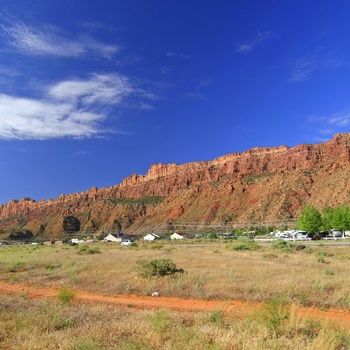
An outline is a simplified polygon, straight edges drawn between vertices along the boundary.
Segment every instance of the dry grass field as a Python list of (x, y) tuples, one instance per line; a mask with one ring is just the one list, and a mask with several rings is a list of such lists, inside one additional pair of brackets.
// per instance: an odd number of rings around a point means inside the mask
[[(95, 243), (88, 246), (6, 246), (0, 248), (0, 280), (12, 283), (28, 284), (39, 287), (57, 287), (61, 291), (56, 302), (29, 299), (24, 293), (20, 296), (1, 295), (0, 314), (0, 349), (235, 349), (350, 349), (350, 332), (339, 325), (321, 321), (301, 318), (293, 310), (293, 306), (313, 306), (326, 311), (329, 307), (350, 310), (349, 266), (350, 247), (328, 244), (282, 244), (263, 246), (247, 241), (232, 241), (183, 244), (168, 242), (138, 242), (136, 246), (122, 247), (118, 244)], [(200, 312), (181, 312), (166, 310), (135, 310), (132, 305), (125, 309), (105, 304), (81, 305), (69, 302), (74, 298), (74, 290), (83, 290), (107, 296), (122, 294), (151, 295), (155, 290), (162, 296), (211, 300), (240, 300), (266, 302), (265, 306), (243, 318), (237, 313), (225, 313), (220, 310)], [(140, 277), (136, 267), (139, 259), (170, 259), (185, 272), (170, 276), (145, 279)]]

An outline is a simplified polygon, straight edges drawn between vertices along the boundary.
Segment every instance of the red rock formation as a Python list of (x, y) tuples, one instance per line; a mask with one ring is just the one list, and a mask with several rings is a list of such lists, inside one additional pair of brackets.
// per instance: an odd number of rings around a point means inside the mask
[[(36, 202), (28, 198), (10, 202), (0, 206), (0, 231), (19, 228), (31, 230), (34, 234), (57, 235), (62, 233), (62, 223), (65, 216), (73, 216), (78, 218), (81, 224), (81, 231), (91, 231), (112, 230), (118, 226), (127, 231), (138, 232), (146, 231), (170, 221), (185, 222), (223, 222), (239, 225), (266, 222), (276, 222), (295, 218), (306, 204), (311, 204), (321, 209), (325, 206), (335, 206), (350, 202), (350, 133), (335, 134), (331, 141), (319, 144), (304, 144), (291, 148), (284, 146), (269, 148), (254, 148), (241, 153), (232, 153), (210, 161), (186, 163), (181, 165), (171, 164), (153, 164), (146, 175), (133, 175), (123, 180), (121, 184), (106, 188), (99, 189), (95, 187), (85, 192), (63, 195), (56, 199)], [(163, 197), (152, 202), (149, 197)]]

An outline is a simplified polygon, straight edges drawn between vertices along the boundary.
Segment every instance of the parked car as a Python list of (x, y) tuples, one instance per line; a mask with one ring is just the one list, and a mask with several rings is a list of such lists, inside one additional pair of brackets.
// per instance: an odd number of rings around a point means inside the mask
[(343, 235), (343, 231), (342, 231), (338, 229), (332, 229), (331, 231), (331, 235), (334, 237), (342, 237)]
[(125, 240), (121, 242), (121, 246), (127, 246), (135, 242), (132, 240)]
[(308, 232), (304, 231), (297, 231), (296, 233), (296, 237), (301, 239), (302, 238), (309, 238), (309, 236)]

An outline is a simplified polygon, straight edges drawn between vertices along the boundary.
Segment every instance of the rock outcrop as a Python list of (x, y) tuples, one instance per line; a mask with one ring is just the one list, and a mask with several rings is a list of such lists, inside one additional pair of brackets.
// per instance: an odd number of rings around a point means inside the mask
[(143, 233), (149, 231), (164, 231), (175, 225), (185, 225), (189, 228), (208, 224), (229, 227), (264, 225), (280, 225), (287, 222), (291, 222), (299, 215), (302, 208), (309, 204), (321, 210), (327, 206), (334, 207), (344, 203), (350, 204), (350, 133), (335, 134), (333, 139), (327, 142), (318, 144), (304, 144), (291, 148), (284, 146), (268, 148), (254, 148), (241, 153), (232, 153), (210, 161), (194, 162), (180, 165), (174, 164), (153, 164), (146, 175), (132, 175), (117, 185), (107, 188), (93, 188), (85, 192), (63, 195), (58, 198), (37, 202), (29, 198), (24, 198), (18, 201), (13, 200), (6, 204), (0, 205), (0, 231), (6, 233), (20, 230), (29, 230), (36, 236), (59, 237), (68, 227), (79, 233), (123, 230), (128, 233)]

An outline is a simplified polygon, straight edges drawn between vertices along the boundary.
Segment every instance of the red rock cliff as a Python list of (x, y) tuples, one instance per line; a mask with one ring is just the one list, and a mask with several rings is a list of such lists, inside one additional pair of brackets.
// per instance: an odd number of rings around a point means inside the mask
[[(134, 230), (140, 232), (169, 221), (204, 222), (263, 222), (293, 219), (306, 204), (312, 204), (321, 209), (325, 205), (332, 206), (350, 202), (350, 133), (335, 134), (332, 140), (319, 144), (304, 144), (291, 148), (284, 146), (269, 148), (254, 148), (241, 153), (232, 153), (210, 161), (194, 162), (180, 165), (174, 164), (153, 164), (146, 175), (133, 175), (123, 180), (121, 184), (101, 189), (93, 188), (85, 192), (63, 195), (56, 199), (37, 202), (28, 198), (10, 202), (0, 206), (0, 230), (24, 228), (31, 230), (36, 234), (59, 235), (63, 228), (58, 223), (63, 216), (72, 215), (80, 219), (82, 231), (92, 231), (117, 229)], [(158, 198), (154, 202), (149, 197)]]

